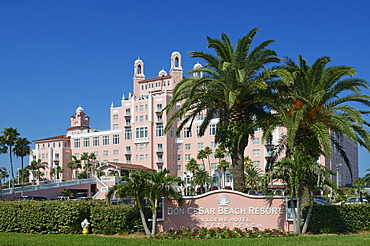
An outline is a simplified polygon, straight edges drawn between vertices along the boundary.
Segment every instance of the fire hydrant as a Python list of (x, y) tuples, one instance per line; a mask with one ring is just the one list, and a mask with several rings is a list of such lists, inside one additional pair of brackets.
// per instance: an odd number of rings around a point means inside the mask
[(90, 224), (86, 218), (81, 224), (81, 225), (83, 229), (82, 233), (85, 235), (86, 235), (90, 232), (89, 231), (88, 229)]

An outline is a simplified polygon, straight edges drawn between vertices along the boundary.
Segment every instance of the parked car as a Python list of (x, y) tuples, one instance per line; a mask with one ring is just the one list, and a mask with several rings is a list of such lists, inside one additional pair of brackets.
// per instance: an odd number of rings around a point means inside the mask
[(15, 199), (17, 200), (21, 200), (21, 201), (25, 200), (29, 200), (42, 201), (46, 201), (47, 199), (46, 197), (36, 196), (20, 196)]
[[(352, 198), (348, 198), (345, 203), (346, 204), (361, 204), (361, 202), (360, 197), (350, 197)], [(362, 203), (368, 203), (368, 200), (363, 197), (362, 199)]]

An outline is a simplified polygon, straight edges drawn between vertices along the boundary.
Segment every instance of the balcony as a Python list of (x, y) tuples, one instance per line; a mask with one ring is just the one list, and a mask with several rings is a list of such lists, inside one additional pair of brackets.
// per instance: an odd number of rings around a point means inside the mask
[(159, 124), (163, 123), (163, 119), (157, 119), (156, 118), (155, 123)]
[(125, 122), (124, 125), (124, 127), (131, 127), (131, 123), (129, 122)]
[(131, 153), (132, 155), (131, 150), (125, 150), (124, 154), (127, 155), (131, 155)]
[(162, 113), (163, 108), (156, 108), (155, 111), (157, 113)]
[(125, 159), (124, 164), (131, 164), (131, 160), (126, 160)]
[(53, 161), (56, 162), (60, 161), (60, 158), (58, 157), (54, 157)]
[(163, 152), (163, 148), (158, 148), (157, 147), (156, 152)]
[(273, 153), (272, 151), (266, 151), (264, 155), (266, 159), (267, 158), (271, 158)]
[(124, 115), (126, 117), (130, 117), (131, 116), (131, 112), (125, 112)]
[(161, 158), (157, 158), (156, 161), (156, 163), (163, 163), (163, 159)]

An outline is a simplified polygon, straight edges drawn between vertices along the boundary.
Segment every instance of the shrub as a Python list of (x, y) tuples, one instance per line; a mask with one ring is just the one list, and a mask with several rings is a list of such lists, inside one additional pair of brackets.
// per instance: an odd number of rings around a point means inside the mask
[(338, 205), (313, 206), (312, 217), (309, 224), (309, 231), (313, 233), (338, 233), (351, 232), (370, 231), (370, 205), (366, 204), (355, 204), (351, 205), (344, 205), (336, 206)]

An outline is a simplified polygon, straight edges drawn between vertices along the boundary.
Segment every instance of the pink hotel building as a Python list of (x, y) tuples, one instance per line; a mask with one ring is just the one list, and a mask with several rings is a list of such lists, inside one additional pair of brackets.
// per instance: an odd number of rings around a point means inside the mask
[[(135, 60), (133, 82), (134, 93), (122, 98), (120, 106), (110, 105), (110, 131), (101, 131), (91, 128), (89, 122), (90, 118), (86, 116), (83, 107), (78, 107), (74, 116), (70, 116), (70, 127), (65, 135), (36, 140), (31, 160), (39, 159), (49, 164), (45, 171), (45, 177), (51, 180), (50, 170), (58, 165), (63, 168), (62, 179), (67, 180), (72, 180), (72, 171), (66, 167), (72, 155), (80, 158), (83, 153), (95, 153), (97, 159), (102, 165), (101, 170), (106, 172), (110, 169), (115, 169), (120, 172), (126, 169), (147, 168), (156, 170), (167, 169), (173, 174), (185, 179), (192, 175), (186, 168), (187, 162), (192, 158), (196, 159), (198, 151), (208, 146), (214, 151), (217, 146), (215, 142), (216, 127), (218, 119), (213, 119), (203, 137), (197, 137), (197, 130), (203, 119), (203, 115), (199, 115), (192, 127), (185, 127), (181, 134), (176, 135), (176, 122), (166, 135), (164, 129), (169, 117), (162, 111), (172, 98), (172, 91), (176, 84), (183, 79), (183, 71), (180, 52), (173, 52), (171, 56), (171, 66), (169, 75), (162, 69), (156, 78), (146, 79), (144, 72), (144, 63), (141, 59)], [(285, 128), (276, 128), (273, 134), (271, 142), (265, 143), (261, 141), (262, 132), (256, 128), (255, 137), (251, 139), (245, 153), (253, 162), (255, 166), (263, 170), (274, 146), (285, 133)], [(342, 185), (351, 184), (351, 178), (348, 170), (343, 161), (335, 151), (332, 160), (320, 158), (320, 162), (338, 173), (338, 177), (331, 177)], [(357, 145), (345, 140), (344, 145), (351, 161), (353, 178), (358, 177), (358, 159)], [(214, 182), (213, 186), (220, 187), (221, 173), (217, 168), (218, 162), (213, 153), (210, 157), (211, 162), (209, 167), (207, 160), (204, 168), (210, 172)], [(226, 170), (225, 185), (232, 185), (232, 176)], [(198, 62), (194, 67), (202, 66)], [(202, 166), (202, 160), (197, 162)]]

